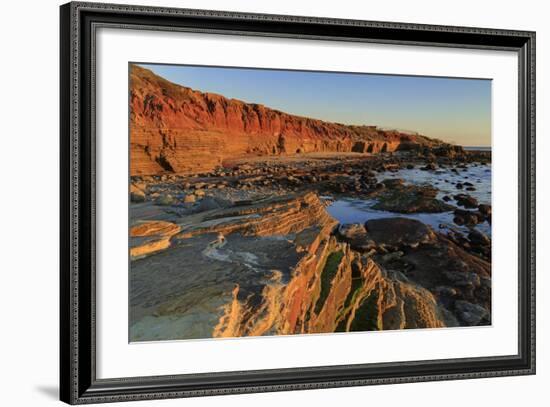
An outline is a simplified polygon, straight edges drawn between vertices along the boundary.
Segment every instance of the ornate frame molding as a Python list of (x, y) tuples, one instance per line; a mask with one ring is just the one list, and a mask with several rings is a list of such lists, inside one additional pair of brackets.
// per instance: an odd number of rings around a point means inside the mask
[[(535, 368), (535, 37), (535, 32), (492, 29), (276, 15), (254, 14), (217, 11), (150, 7), (95, 3), (73, 2), (60, 7), (61, 32), (60, 45), (61, 194), (60, 353), (61, 400), (71, 404), (76, 404), (307, 389), (534, 374)], [(95, 29), (104, 26), (143, 30), (171, 30), (238, 35), (275, 36), (279, 37), (453, 47), (517, 51), (519, 56), (519, 204), (520, 211), (519, 240), (519, 354), (511, 356), (361, 365), (335, 366), (185, 375), (108, 379), (96, 379), (95, 320)]]

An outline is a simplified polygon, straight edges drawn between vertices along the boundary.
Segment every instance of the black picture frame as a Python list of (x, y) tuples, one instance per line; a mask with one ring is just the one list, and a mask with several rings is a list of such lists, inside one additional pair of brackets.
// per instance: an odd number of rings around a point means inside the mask
[[(73, 2), (60, 6), (60, 142), (61, 154), (60, 177), (61, 186), (60, 225), (60, 396), (62, 401), (72, 404), (91, 403), (319, 388), (535, 374), (535, 32), (520, 31), (289, 16), (236, 13), (228, 12)], [(329, 40), (515, 51), (519, 58), (519, 138), (510, 142), (519, 142), (519, 287), (519, 351), (517, 355), (359, 365), (312, 367), (219, 373), (103, 379), (96, 379), (95, 306), (95, 128), (95, 29), (107, 26), (122, 27), (134, 30), (163, 30)]]

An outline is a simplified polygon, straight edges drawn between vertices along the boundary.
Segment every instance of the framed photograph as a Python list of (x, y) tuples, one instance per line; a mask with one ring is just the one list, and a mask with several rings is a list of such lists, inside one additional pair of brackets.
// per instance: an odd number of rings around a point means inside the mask
[(87, 3), (61, 5), (61, 277), (61, 400), (73, 404), (474, 378), (535, 374), (535, 36), (534, 32)]

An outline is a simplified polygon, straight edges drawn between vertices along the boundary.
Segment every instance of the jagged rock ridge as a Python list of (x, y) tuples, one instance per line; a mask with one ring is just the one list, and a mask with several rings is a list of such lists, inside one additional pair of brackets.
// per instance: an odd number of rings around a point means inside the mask
[[(490, 324), (490, 263), (467, 253), (445, 236), (416, 220), (401, 218), (389, 218), (367, 221), (365, 225), (352, 225), (336, 230), (338, 222), (328, 214), (323, 203), (315, 193), (308, 192), (247, 202), (232, 207), (213, 209), (174, 219), (175, 223), (164, 221), (139, 221), (130, 228), (132, 249), (131, 312), (131, 341), (342, 332), (480, 325)], [(153, 210), (144, 202), (141, 207), (149, 213)]]
[(164, 173), (196, 173), (210, 170), (222, 164), (225, 159), (249, 155), (272, 155), (317, 152), (347, 152), (374, 153), (423, 148), (434, 148), (449, 147), (446, 143), (419, 135), (392, 130), (383, 130), (373, 126), (351, 126), (288, 114), (257, 104), (252, 104), (211, 93), (205, 93), (174, 84), (137, 65), (131, 65), (130, 80), (130, 175), (152, 175)]

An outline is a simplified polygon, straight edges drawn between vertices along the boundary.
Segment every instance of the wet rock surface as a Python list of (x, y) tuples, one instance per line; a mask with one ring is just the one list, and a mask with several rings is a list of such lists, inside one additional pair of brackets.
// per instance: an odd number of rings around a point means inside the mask
[(435, 235), (431, 228), (419, 221), (412, 219), (398, 217), (394, 218), (390, 218), (370, 220), (366, 222), (365, 227), (367, 231), (367, 236), (373, 240), (379, 245), (391, 246), (398, 247), (402, 246), (415, 247), (423, 243), (430, 243), (435, 239)]
[(429, 186), (404, 185), (402, 180), (396, 179), (385, 181), (401, 181), (401, 183), (392, 183), (390, 187), (382, 192), (378, 193), (376, 198), (377, 202), (374, 207), (374, 209), (400, 213), (429, 213), (444, 212), (452, 210), (452, 206), (436, 198), (437, 193), (437, 189)]
[[(211, 173), (188, 175), (139, 176), (131, 179), (143, 195), (138, 201), (131, 200), (130, 236), (131, 248), (130, 309), (130, 340), (137, 341), (307, 333), (316, 333), (483, 325), (490, 324), (491, 300), (490, 237), (474, 228), (468, 233), (450, 230), (443, 233), (418, 220), (408, 218), (396, 206), (391, 208), (395, 216), (342, 225), (327, 212), (327, 207), (337, 196), (352, 196), (382, 202), (389, 191), (402, 196), (413, 194), (428, 202), (438, 201), (454, 216), (475, 217), (475, 222), (486, 222), (491, 213), (490, 205), (479, 204), (471, 209), (456, 208), (450, 204), (459, 202), (453, 197), (448, 204), (440, 199), (436, 187), (425, 185), (411, 185), (399, 178), (389, 179), (380, 175), (408, 169), (407, 160), (379, 156), (370, 160), (327, 156), (316, 156), (290, 160), (234, 162)], [(420, 212), (430, 213), (431, 203), (417, 205)]]
[(180, 227), (170, 222), (162, 221), (143, 221), (133, 226), (130, 230), (130, 253), (131, 259), (137, 259), (165, 249), (169, 247), (171, 237), (180, 231)]

